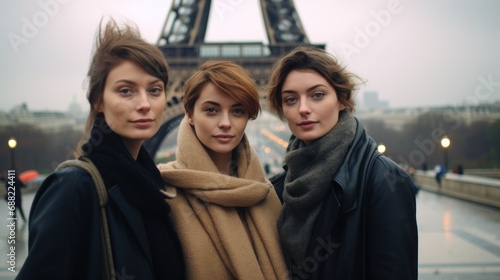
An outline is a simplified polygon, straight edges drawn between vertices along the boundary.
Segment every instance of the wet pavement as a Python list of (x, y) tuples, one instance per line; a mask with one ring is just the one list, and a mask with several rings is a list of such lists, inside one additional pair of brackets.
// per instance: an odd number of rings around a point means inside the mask
[[(500, 209), (485, 206), (424, 191), (420, 191), (417, 197), (417, 215), (419, 227), (419, 279), (424, 280), (500, 280)], [(28, 226), (20, 220), (17, 222), (15, 232), (10, 231), (9, 226), (7, 203), (3, 198), (0, 202), (0, 219), (4, 225), (0, 227), (0, 280), (14, 279), (23, 263), (27, 253)], [(11, 266), (8, 262), (11, 253), (10, 246), (7, 242), (13, 233), (16, 239), (15, 248), (15, 272), (8, 271)], [(27, 215), (35, 193), (25, 193), (23, 197), (23, 208)]]
[(500, 209), (481, 205), (421, 190), (417, 197), (417, 214), (419, 230), (419, 279), (452, 280), (500, 280)]

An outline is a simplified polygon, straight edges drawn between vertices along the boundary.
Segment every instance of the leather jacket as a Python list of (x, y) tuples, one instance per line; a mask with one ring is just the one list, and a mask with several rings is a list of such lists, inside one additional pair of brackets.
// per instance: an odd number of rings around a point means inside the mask
[[(383, 279), (406, 280), (417, 279), (418, 263), (418, 235), (416, 219), (415, 193), (412, 180), (409, 175), (390, 159), (377, 151), (375, 141), (368, 136), (365, 130), (358, 121), (356, 134), (343, 163), (337, 172), (323, 176), (331, 176), (331, 190), (325, 198), (320, 214), (317, 219), (304, 261), (300, 264), (288, 264), (291, 276), (300, 279)], [(281, 200), (287, 171), (286, 164), (282, 173), (270, 178)]]

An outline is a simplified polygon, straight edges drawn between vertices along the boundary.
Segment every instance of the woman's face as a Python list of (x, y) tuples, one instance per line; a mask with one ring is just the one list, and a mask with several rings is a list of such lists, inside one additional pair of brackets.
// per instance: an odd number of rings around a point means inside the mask
[(249, 117), (247, 110), (237, 101), (226, 94), (221, 92), (211, 83), (207, 83), (202, 89), (200, 95), (196, 101), (192, 112), (188, 112), (188, 121), (194, 127), (195, 133), (200, 142), (206, 147), (209, 154), (215, 162), (214, 157), (229, 156), (235, 147), (241, 142)]
[(284, 115), (292, 134), (303, 141), (307, 145), (325, 135), (337, 124), (340, 111), (346, 107), (338, 101), (336, 92), (330, 84), (319, 74), (313, 70), (304, 69), (302, 70), (294, 70), (289, 73), (284, 82), (282, 88), (282, 106)]
[(144, 140), (151, 138), (158, 130), (162, 122), (162, 115), (166, 104), (165, 87), (163, 81), (145, 72), (143, 68), (136, 64), (130, 61), (125, 61), (110, 71), (106, 80), (102, 101), (98, 108), (99, 112), (103, 113), (106, 121), (110, 128), (117, 134), (122, 137), (125, 144), (129, 149), (132, 147), (136, 148), (142, 144)]

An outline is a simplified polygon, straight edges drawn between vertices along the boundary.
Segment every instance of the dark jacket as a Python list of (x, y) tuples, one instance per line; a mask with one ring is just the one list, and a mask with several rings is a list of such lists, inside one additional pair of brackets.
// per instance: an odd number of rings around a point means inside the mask
[[(102, 279), (104, 261), (102, 257), (100, 211), (96, 190), (92, 179), (86, 171), (75, 167), (69, 167), (55, 172), (46, 179), (35, 196), (30, 213), (30, 223), (29, 254), (19, 274), (16, 279), (59, 279), (63, 280), (90, 279)], [(139, 211), (126, 200), (120, 188), (116, 185), (108, 188), (108, 203), (106, 207), (113, 252), (114, 263), (117, 279), (156, 279), (153, 272), (151, 256), (142, 219)]]
[[(289, 271), (298, 279), (361, 279), (408, 280), (417, 279), (417, 265), (418, 243), (416, 217), (415, 195), (410, 176), (391, 160), (377, 152), (376, 144), (366, 133), (358, 121), (356, 135), (343, 163), (336, 174), (323, 174), (331, 177), (331, 190), (326, 197), (314, 228), (303, 264), (289, 264)], [(270, 178), (281, 200), (287, 169), (284, 165), (285, 172)]]

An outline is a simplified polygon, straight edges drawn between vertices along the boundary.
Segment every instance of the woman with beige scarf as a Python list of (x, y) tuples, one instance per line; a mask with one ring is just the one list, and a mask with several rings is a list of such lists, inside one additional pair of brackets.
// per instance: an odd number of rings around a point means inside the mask
[(184, 253), (188, 279), (284, 279), (288, 277), (279, 242), (276, 223), (281, 210), (281, 204), (273, 187), (267, 179), (255, 152), (249, 144), (244, 132), (248, 121), (256, 118), (260, 110), (259, 96), (254, 82), (246, 72), (237, 64), (226, 61), (211, 61), (203, 64), (198, 71), (189, 78), (185, 85), (184, 104), (186, 115), (179, 126), (176, 161), (158, 166), (167, 187), (168, 202), (172, 209), (172, 219), (181, 242)]

